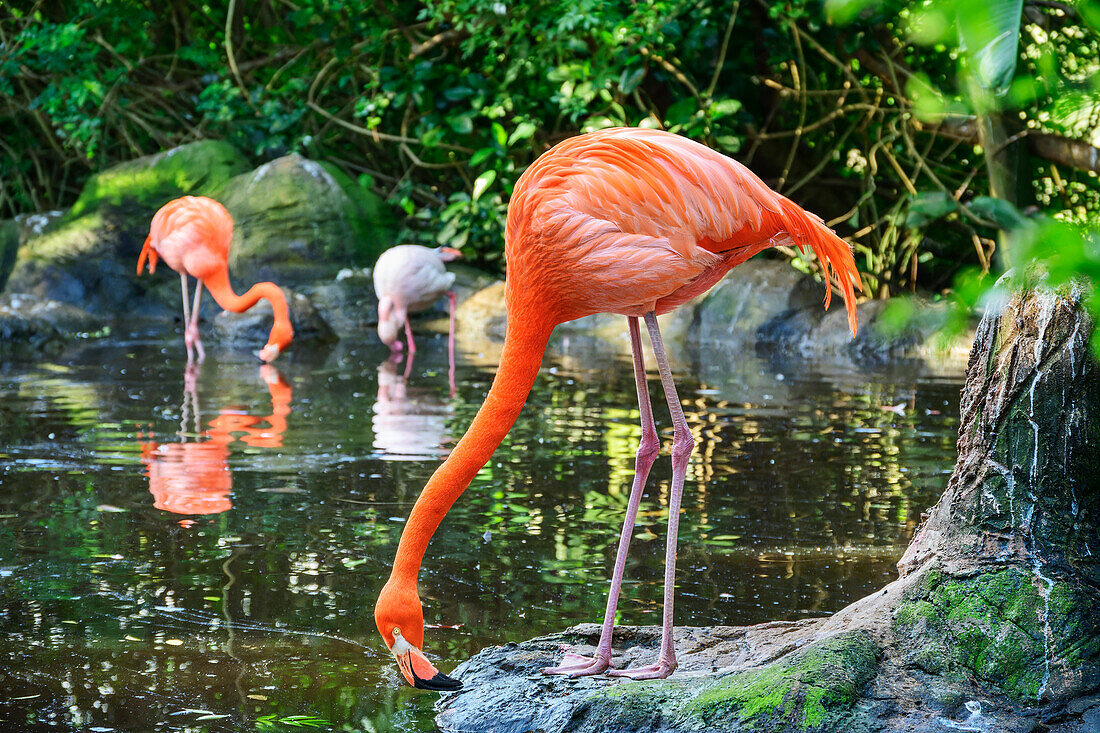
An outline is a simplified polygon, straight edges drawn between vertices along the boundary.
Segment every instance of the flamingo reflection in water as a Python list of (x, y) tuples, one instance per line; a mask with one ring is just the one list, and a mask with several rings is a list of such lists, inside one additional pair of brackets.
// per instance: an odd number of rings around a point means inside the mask
[(238, 439), (253, 447), (281, 447), (292, 398), (292, 387), (273, 366), (266, 364), (260, 367), (260, 375), (268, 386), (272, 410), (270, 415), (261, 417), (247, 414), (239, 407), (222, 408), (206, 430), (202, 430), (197, 390), (199, 364), (187, 364), (184, 381), (184, 400), (182, 404), (181, 441), (161, 444), (152, 441), (142, 444), (141, 458), (156, 508), (178, 514), (203, 515), (222, 513), (231, 509), (232, 475), (228, 464), (230, 444)]
[(399, 357), (390, 356), (378, 366), (378, 388), (372, 421), (373, 433), (373, 447), (389, 460), (421, 460), (426, 457), (441, 458), (448, 454), (450, 438), (447, 431), (447, 422), (451, 413), (451, 406), (439, 396), (435, 390), (422, 387), (413, 387), (411, 396), (408, 384), (408, 369), (403, 373), (398, 370)]

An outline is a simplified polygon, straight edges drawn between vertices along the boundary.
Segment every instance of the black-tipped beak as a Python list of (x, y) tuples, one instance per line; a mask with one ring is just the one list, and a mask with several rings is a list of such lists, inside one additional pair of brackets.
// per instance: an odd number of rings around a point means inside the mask
[(455, 691), (461, 689), (462, 685), (461, 681), (450, 677), (439, 671), (436, 675), (429, 680), (422, 679), (414, 674), (413, 686), (417, 688), (438, 691)]

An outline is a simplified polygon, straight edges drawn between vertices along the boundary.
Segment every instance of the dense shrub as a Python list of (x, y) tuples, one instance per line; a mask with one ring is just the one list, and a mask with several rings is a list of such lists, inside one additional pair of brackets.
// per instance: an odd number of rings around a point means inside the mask
[[(198, 138), (226, 138), (258, 162), (290, 152), (332, 162), (406, 212), (405, 239), (461, 246), (481, 264), (500, 266), (504, 212), (512, 186), (526, 165), (550, 145), (579, 131), (623, 124), (662, 127), (690, 136), (746, 162), (773, 186), (824, 216), (855, 244), (870, 293), (881, 295), (918, 286), (945, 288), (963, 267), (991, 268), (998, 228), (1015, 226), (1023, 209), (1081, 222), (1097, 211), (1096, 157), (1089, 162), (1099, 114), (1097, 17), (1090, 4), (946, 0), (913, 4), (859, 0), (767, 2), (763, 0), (653, 0), (641, 2), (587, 0), (366, 2), (351, 0), (275, 0), (154, 3), (150, 0), (71, 0), (0, 9), (0, 151), (0, 216), (68, 205), (90, 170)], [(986, 32), (1008, 17), (1010, 48)], [(1009, 192), (1005, 187), (989, 149), (1013, 170)], [(997, 122), (993, 144), (982, 134), (989, 119)]]

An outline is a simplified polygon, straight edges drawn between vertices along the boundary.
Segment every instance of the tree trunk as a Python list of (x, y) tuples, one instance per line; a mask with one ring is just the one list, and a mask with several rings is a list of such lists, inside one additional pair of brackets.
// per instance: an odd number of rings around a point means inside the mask
[[(987, 313), (977, 332), (962, 397), (958, 461), (945, 493), (926, 518), (899, 564), (900, 579), (825, 619), (765, 624), (752, 627), (679, 628), (676, 633), (681, 667), (669, 680), (626, 684), (603, 678), (575, 681), (540, 676), (537, 669), (555, 663), (564, 644), (590, 655), (599, 627), (588, 624), (522, 644), (486, 649), (455, 670), (466, 688), (440, 700), (438, 722), (444, 730), (644, 731), (916, 731), (933, 730), (1030, 731), (1038, 728), (1077, 733), (1100, 730), (1100, 372), (1088, 349), (1092, 325), (1080, 304), (1081, 290), (1072, 288), (1057, 293), (1044, 290), (1016, 293), (999, 311)], [(616, 630), (615, 667), (655, 655), (657, 628)]]

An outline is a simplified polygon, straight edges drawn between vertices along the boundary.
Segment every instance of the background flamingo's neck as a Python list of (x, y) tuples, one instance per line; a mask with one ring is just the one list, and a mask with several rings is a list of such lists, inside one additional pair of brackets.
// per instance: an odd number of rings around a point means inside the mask
[(431, 537), (450, 508), (493, 454), (514, 423), (525, 402), (540, 368), (547, 342), (553, 326), (510, 316), (499, 368), (486, 399), (466, 433), (428, 482), (413, 508), (401, 537), (390, 579), (415, 586), (421, 562)]
[(272, 306), (274, 317), (272, 332), (290, 330), (289, 311), (284, 293), (278, 286), (270, 282), (257, 283), (242, 295), (235, 294), (229, 280), (228, 268), (218, 270), (201, 280), (221, 308), (238, 313), (244, 312), (252, 307), (261, 299), (267, 300)]

